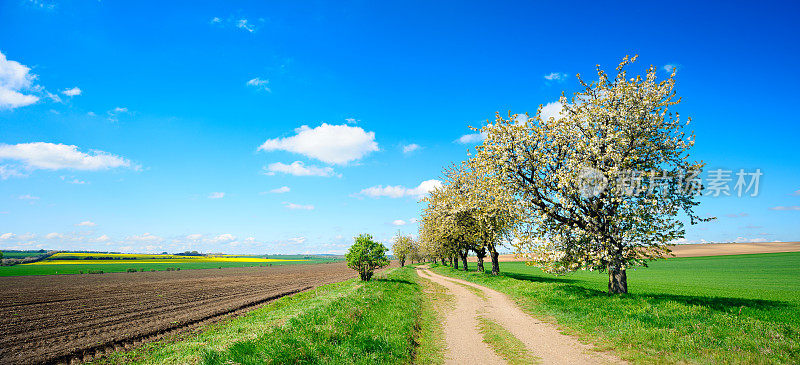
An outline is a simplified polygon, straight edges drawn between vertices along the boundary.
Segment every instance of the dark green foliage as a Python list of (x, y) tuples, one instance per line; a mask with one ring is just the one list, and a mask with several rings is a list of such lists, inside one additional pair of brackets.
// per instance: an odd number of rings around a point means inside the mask
[(369, 281), (376, 269), (387, 266), (389, 262), (386, 256), (387, 248), (382, 244), (374, 241), (372, 236), (368, 234), (361, 234), (355, 238), (355, 242), (350, 248), (345, 257), (349, 267), (357, 271), (362, 281)]

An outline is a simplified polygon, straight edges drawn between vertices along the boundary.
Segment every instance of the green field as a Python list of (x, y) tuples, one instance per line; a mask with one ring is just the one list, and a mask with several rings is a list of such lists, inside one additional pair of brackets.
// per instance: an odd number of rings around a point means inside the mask
[(597, 344), (602, 349), (612, 349), (627, 360), (639, 363), (800, 363), (800, 253), (765, 254), (686, 258), (675, 258), (654, 262), (649, 267), (628, 271), (629, 295), (607, 295), (607, 275), (590, 272), (579, 272), (561, 276), (550, 275), (522, 263), (501, 263), (502, 276), (494, 277), (473, 272), (467, 273), (442, 266), (434, 268), (437, 272), (475, 282), (508, 294), (526, 311), (538, 317), (554, 319), (567, 332)]
[[(344, 364), (409, 363), (420, 353), (441, 354), (441, 342), (431, 333), (438, 324), (427, 306), (413, 269), (406, 267), (381, 275), (369, 282), (362, 282), (355, 279), (322, 286), (316, 289), (283, 298), (247, 314), (211, 326), (200, 333), (181, 338), (146, 344), (132, 351), (112, 353), (97, 363), (176, 364), (194, 363), (217, 364), (262, 364), (266, 358), (273, 363), (321, 363)], [(425, 363), (435, 362), (426, 357)]]
[(161, 271), (177, 269), (213, 269), (235, 267), (270, 266), (291, 264), (328, 263), (338, 261), (338, 257), (316, 256), (286, 255), (252, 256), (219, 255), (215, 256), (187, 256), (165, 255), (124, 254), (81, 253), (58, 253), (46, 259), (34, 263), (0, 267), (0, 277), (5, 276), (81, 274), (95, 273), (126, 272), (134, 269), (138, 271)]

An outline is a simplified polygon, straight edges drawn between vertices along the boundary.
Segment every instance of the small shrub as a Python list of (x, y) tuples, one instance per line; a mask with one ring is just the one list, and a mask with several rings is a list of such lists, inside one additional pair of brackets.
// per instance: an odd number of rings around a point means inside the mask
[(133, 268), (128, 268), (127, 271), (129, 273), (133, 273), (137, 272), (137, 269)]

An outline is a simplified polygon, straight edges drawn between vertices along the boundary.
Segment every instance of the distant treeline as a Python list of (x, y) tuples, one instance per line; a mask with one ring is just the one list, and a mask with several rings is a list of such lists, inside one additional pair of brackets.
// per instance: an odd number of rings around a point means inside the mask
[[(43, 260), (53, 255), (60, 251), (47, 251), (42, 250), (38, 251), (3, 251), (4, 255), (0, 262), (0, 266), (11, 266), (19, 264), (31, 263)], [(30, 255), (24, 255), (24, 253), (30, 253)]]

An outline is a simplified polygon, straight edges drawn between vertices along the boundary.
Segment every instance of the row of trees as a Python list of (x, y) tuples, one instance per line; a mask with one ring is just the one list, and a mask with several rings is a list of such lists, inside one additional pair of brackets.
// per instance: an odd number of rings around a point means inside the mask
[[(625, 57), (611, 77), (597, 66), (597, 81), (587, 83), (578, 75), (582, 89), (569, 100), (562, 94), (560, 115), (544, 118), (541, 106), (535, 116), (509, 114), (506, 119), (498, 113), (494, 121), (479, 130), (486, 138), (469, 159), (446, 170), (444, 184), (424, 199), (426, 205), (421, 220), (418, 247), (421, 256), (450, 262), (457, 267), (459, 259), (466, 270), (468, 253), (474, 252), (478, 259), (478, 270), (484, 270), (483, 260), (488, 254), (492, 263), (492, 274), (499, 274), (498, 247), (506, 242), (532, 263), (554, 274), (583, 269), (605, 271), (609, 274), (608, 292), (627, 293), (627, 269), (669, 255), (668, 243), (684, 236), (684, 225), (677, 216), (682, 213), (692, 224), (703, 220), (694, 213), (696, 197), (702, 189), (697, 178), (704, 164), (690, 161), (688, 152), (694, 143), (694, 136), (683, 131), (685, 123), (669, 109), (681, 101), (675, 96), (675, 71), (665, 80), (657, 81), (657, 70), (651, 66), (644, 76), (628, 78), (625, 68), (636, 59)], [(657, 180), (641, 176), (660, 176)]]

